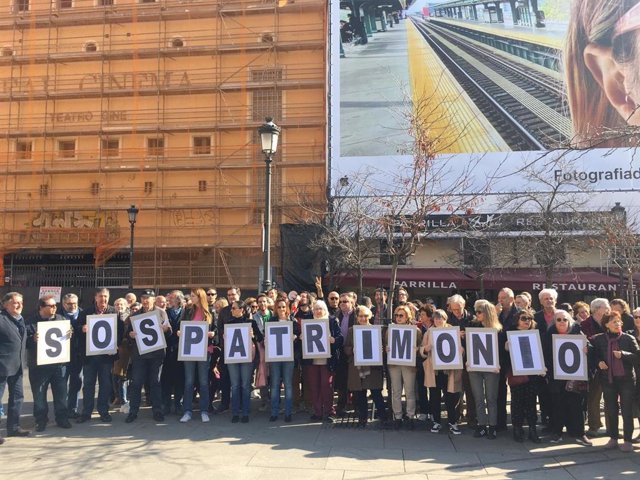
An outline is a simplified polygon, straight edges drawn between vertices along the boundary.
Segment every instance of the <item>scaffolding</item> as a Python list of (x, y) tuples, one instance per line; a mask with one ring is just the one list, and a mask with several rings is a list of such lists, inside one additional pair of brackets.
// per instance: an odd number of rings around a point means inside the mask
[(272, 1), (228, 0), (73, 0), (14, 0), (0, 16), (0, 207), (0, 256), (4, 256), (5, 276), (13, 279), (19, 259), (32, 254), (92, 252), (95, 272), (128, 248), (129, 228), (125, 210), (133, 203), (140, 209), (135, 231), (136, 244), (134, 280), (136, 286), (229, 285), (235, 283), (246, 288), (256, 288), (261, 255), (262, 217), (264, 198), (264, 164), (255, 132), (267, 114), (283, 127), (282, 146), (275, 159), (274, 190), (274, 251), (278, 255), (279, 224), (292, 218), (300, 195), (323, 202), (326, 179), (326, 136), (327, 2), (320, 0)]

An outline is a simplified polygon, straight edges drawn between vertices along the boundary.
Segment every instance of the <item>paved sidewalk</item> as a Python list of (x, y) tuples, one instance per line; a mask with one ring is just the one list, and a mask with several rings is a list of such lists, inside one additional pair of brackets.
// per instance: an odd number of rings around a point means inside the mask
[[(177, 415), (168, 416), (165, 423), (153, 423), (149, 408), (142, 410), (136, 422), (125, 425), (123, 413), (114, 413), (113, 424), (100, 424), (97, 419), (81, 425), (74, 424), (72, 430), (63, 430), (54, 425), (41, 434), (35, 434), (30, 438), (9, 438), (0, 449), (0, 479), (37, 479), (92, 478), (126, 480), (212, 478), (223, 480), (301, 478), (305, 480), (360, 479), (386, 479), (393, 478), (430, 480), (463, 478), (572, 480), (581, 479), (634, 479), (640, 477), (640, 456), (638, 450), (631, 454), (604, 450), (605, 437), (596, 439), (593, 447), (582, 447), (570, 441), (557, 445), (513, 442), (510, 432), (501, 433), (496, 441), (472, 438), (471, 430), (463, 429), (464, 435), (432, 434), (424, 430), (383, 431), (371, 426), (364, 429), (308, 423), (308, 414), (296, 414), (292, 424), (268, 422), (268, 413), (257, 413), (257, 402), (249, 424), (230, 424), (230, 414), (214, 415), (210, 424), (202, 424), (197, 413), (189, 424), (179, 424)], [(23, 421), (24, 427), (33, 427), (30, 415)]]

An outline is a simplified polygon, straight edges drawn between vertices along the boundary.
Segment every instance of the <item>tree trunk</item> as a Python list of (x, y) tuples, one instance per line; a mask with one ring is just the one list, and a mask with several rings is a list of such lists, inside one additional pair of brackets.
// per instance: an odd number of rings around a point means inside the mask
[(628, 273), (627, 292), (627, 300), (629, 304), (631, 311), (633, 311), (636, 307), (635, 302), (634, 289), (633, 270), (629, 269)]
[(480, 299), (484, 299), (485, 297), (485, 290), (484, 277), (484, 273), (481, 273), (478, 278), (479, 278), (480, 286)]
[(398, 262), (397, 258), (394, 258), (392, 263), (391, 270), (391, 274), (389, 290), (388, 295), (388, 314), (390, 318), (393, 318), (393, 311), (395, 287), (396, 280), (397, 276)]
[(364, 294), (363, 285), (363, 272), (362, 265), (358, 263), (358, 268), (357, 272), (358, 278), (358, 298), (361, 300)]

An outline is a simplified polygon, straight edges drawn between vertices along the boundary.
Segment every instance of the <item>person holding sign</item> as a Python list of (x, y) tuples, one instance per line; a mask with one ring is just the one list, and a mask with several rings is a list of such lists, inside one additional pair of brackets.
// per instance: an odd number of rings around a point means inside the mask
[[(83, 359), (83, 410), (76, 423), (82, 423), (90, 420), (95, 404), (95, 397), (96, 383), (99, 385), (97, 407), (101, 422), (108, 423), (113, 420), (109, 412), (109, 400), (113, 391), (112, 372), (116, 355), (108, 354), (90, 356), (86, 355), (87, 334), (90, 334), (87, 323), (87, 316), (92, 315), (117, 314), (115, 308), (109, 305), (110, 291), (105, 288), (100, 288), (95, 294), (93, 306), (81, 312), (78, 321), (79, 330), (75, 329), (79, 337), (77, 344)], [(109, 334), (116, 336), (116, 344), (120, 343), (123, 337), (124, 325), (122, 319), (118, 316), (116, 331)]]
[[(496, 430), (498, 419), (498, 393), (500, 378), (500, 368), (494, 372), (474, 371), (469, 373), (469, 378), (473, 395), (475, 401), (478, 424), (473, 435), (477, 438), (486, 437), (491, 440), (496, 439)], [(469, 326), (477, 328), (495, 328), (498, 332), (499, 351), (506, 341), (502, 325), (498, 319), (495, 306), (486, 300), (479, 300), (474, 303), (476, 321)]]
[[(342, 346), (344, 340), (337, 320), (329, 315), (328, 309), (324, 301), (319, 300), (314, 303), (312, 311), (314, 319), (329, 319), (329, 341), (331, 354), (331, 358), (316, 358), (303, 360), (305, 388), (309, 388), (314, 412), (311, 417), (311, 421), (317, 421), (322, 420), (329, 423), (334, 421), (335, 409), (333, 403), (333, 375), (338, 365), (338, 353)], [(303, 319), (301, 325), (303, 333), (305, 319)], [(300, 339), (304, 342), (304, 334), (301, 332)]]
[[(456, 435), (461, 434), (458, 424), (459, 413), (458, 408), (462, 390), (462, 369), (442, 370), (434, 371), (432, 336), (427, 333), (423, 337), (422, 346), (420, 350), (421, 356), (425, 359), (423, 363), (425, 385), (429, 390), (430, 411), (433, 417), (432, 433), (438, 433), (442, 430), (441, 419), (441, 400), (443, 393), (447, 412), (448, 427), (451, 434)], [(444, 310), (438, 309), (432, 314), (433, 324), (432, 329), (447, 327), (452, 327), (448, 322), (448, 316)], [(461, 350), (460, 355), (464, 354)]]
[[(585, 434), (584, 426), (583, 403), (586, 392), (587, 382), (582, 382), (586, 388), (582, 391), (572, 388), (567, 388), (567, 380), (556, 379), (553, 364), (553, 357), (558, 354), (553, 351), (553, 335), (557, 334), (564, 335), (583, 335), (580, 326), (567, 311), (556, 310), (553, 322), (547, 329), (543, 343), (544, 352), (551, 403), (550, 418), (552, 438), (550, 443), (558, 443), (562, 441), (562, 432), (565, 427), (569, 435), (575, 438), (577, 443), (586, 446), (592, 446), (591, 442)], [(512, 394), (512, 416), (513, 414), (513, 392)]]
[[(247, 362), (239, 363), (226, 363), (228, 369), (231, 385), (231, 399), (232, 417), (231, 422), (236, 424), (239, 420), (243, 423), (249, 423), (251, 384), (254, 368), (252, 359), (254, 355), (250, 354)], [(256, 323), (251, 317), (250, 311), (250, 307), (243, 301), (238, 300), (231, 303), (231, 317), (225, 325), (230, 325), (244, 323), (251, 323), (251, 352), (255, 351), (255, 343), (263, 341), (263, 336)], [(224, 338), (225, 343), (235, 341), (230, 338)]]
[[(66, 374), (69, 362), (43, 365), (38, 365), (37, 358), (37, 342), (46, 342), (52, 352), (61, 352), (62, 348), (59, 340), (54, 336), (46, 336), (49, 338), (40, 338), (38, 334), (38, 324), (44, 322), (64, 320), (62, 316), (56, 313), (57, 307), (54, 295), (46, 295), (39, 299), (39, 308), (37, 313), (29, 319), (26, 323), (29, 376), (33, 397), (33, 415), (35, 420), (37, 432), (43, 432), (46, 428), (48, 421), (47, 391), (50, 384), (53, 397), (55, 417), (56, 424), (60, 427), (65, 429), (72, 428), (68, 418), (67, 401), (67, 385)], [(66, 335), (71, 336), (72, 331), (67, 331)]]
[[(22, 316), (23, 304), (23, 296), (17, 292), (9, 292), (3, 296), (0, 312), (0, 391), (4, 391), (5, 386), (8, 386), (7, 436), (26, 437), (31, 433), (20, 427), (20, 415), (23, 402), (23, 366), (26, 354), (26, 327)], [(0, 444), (4, 442), (0, 435)]]
[[(524, 431), (523, 427), (525, 418), (529, 426), (529, 439), (535, 443), (541, 442), (537, 432), (537, 415), (536, 400), (538, 389), (539, 377), (528, 375), (513, 376), (511, 369), (510, 367), (507, 375), (507, 379), (510, 387), (511, 397), (511, 414), (513, 429), (513, 436), (515, 441), (520, 443), (524, 441)], [(538, 327), (531, 312), (527, 310), (521, 310), (518, 314), (516, 326), (518, 330), (533, 330)], [(505, 350), (509, 351), (509, 342), (507, 341), (505, 345)]]
[[(284, 422), (292, 422), (293, 394), (293, 378), (294, 360), (289, 361), (277, 361), (269, 363), (269, 368), (271, 383), (271, 415), (269, 420), (272, 422), (278, 419), (280, 407), (280, 402), (281, 384), (284, 384), (285, 404), (285, 411)], [(275, 302), (275, 319), (271, 318), (271, 322), (291, 322), (293, 330), (294, 339), (300, 336), (300, 326), (296, 321), (292, 322), (288, 305), (285, 299), (280, 299)], [(270, 341), (266, 337), (265, 342)], [(283, 338), (281, 341), (286, 342)]]
[[(410, 429), (413, 429), (415, 425), (415, 418), (416, 402), (415, 391), (416, 367), (415, 364), (410, 366), (388, 365), (388, 370), (391, 383), (391, 387), (392, 405), (395, 430), (401, 427), (403, 419), (403, 411), (401, 397), (404, 387), (406, 402), (406, 414), (405, 418)], [(406, 305), (399, 305), (394, 312), (394, 323), (398, 325), (415, 325), (413, 313), (413, 309)], [(416, 344), (409, 347), (417, 349), (422, 343), (422, 331), (416, 327)], [(386, 345), (386, 351), (390, 352), (392, 346)]]
[[(634, 400), (634, 416), (640, 421), (640, 361), (635, 366), (635, 372), (636, 378)], [(640, 306), (632, 312), (634, 323), (634, 328), (627, 332), (634, 337), (640, 345)], [(633, 439), (633, 443), (640, 443), (640, 433)]]
[[(624, 443), (619, 447), (622, 452), (633, 452), (632, 436), (634, 427), (633, 423), (633, 404), (635, 388), (635, 379), (634, 364), (640, 360), (640, 349), (636, 340), (633, 336), (622, 332), (623, 320), (618, 312), (613, 312), (603, 317), (602, 324), (606, 329), (606, 333), (597, 334), (592, 339), (595, 360), (596, 360), (603, 389), (607, 430), (610, 439), (605, 448), (617, 448), (619, 435), (618, 426), (620, 409), (623, 419)], [(620, 407), (618, 409), (618, 398)]]
[[(354, 328), (350, 327), (344, 343), (344, 352), (347, 358), (348, 364), (348, 390), (354, 393), (360, 426), (366, 426), (368, 416), (367, 397), (367, 390), (371, 390), (371, 396), (375, 405), (379, 417), (383, 422), (386, 418), (386, 409), (384, 400), (382, 395), (383, 381), (383, 368), (382, 364), (378, 366), (356, 366), (354, 352)], [(363, 306), (358, 306), (355, 312), (357, 325), (365, 326), (370, 325), (370, 321), (373, 315), (370, 309)], [(378, 346), (372, 343), (370, 348), (375, 348)]]
[[(143, 384), (149, 386), (153, 415), (153, 419), (158, 422), (164, 421), (164, 417), (162, 405), (162, 395), (159, 377), (165, 355), (165, 348), (155, 348), (161, 345), (166, 345), (164, 337), (158, 337), (159, 330), (163, 336), (172, 330), (166, 312), (155, 306), (155, 291), (147, 290), (141, 295), (142, 309), (139, 315), (132, 317), (126, 327), (125, 333), (130, 345), (132, 361), (132, 380), (129, 388), (130, 410), (125, 422), (130, 424), (136, 420), (141, 403), (141, 393)], [(144, 318), (139, 324), (141, 334), (141, 343), (150, 346), (152, 350), (141, 354), (139, 345), (136, 339), (137, 335), (134, 324), (137, 318), (149, 312), (156, 312), (159, 319), (159, 328), (156, 328), (157, 324), (150, 318)]]
[[(185, 382), (183, 401), (184, 414), (180, 419), (180, 423), (185, 423), (191, 420), (192, 416), (192, 407), (194, 391), (194, 386), (196, 371), (198, 377), (201, 419), (204, 424), (210, 421), (208, 413), (209, 403), (209, 376), (210, 358), (207, 354), (207, 359), (200, 361), (183, 361)], [(191, 304), (183, 310), (179, 323), (190, 321), (205, 321), (208, 325), (208, 339), (212, 340), (215, 335), (213, 328), (213, 318), (208, 308), (207, 300), (205, 291), (201, 287), (191, 291), (190, 296), (191, 300)], [(183, 334), (182, 330), (177, 330), (178, 338)], [(191, 337), (184, 339), (189, 342)], [(196, 334), (202, 331), (195, 331)]]

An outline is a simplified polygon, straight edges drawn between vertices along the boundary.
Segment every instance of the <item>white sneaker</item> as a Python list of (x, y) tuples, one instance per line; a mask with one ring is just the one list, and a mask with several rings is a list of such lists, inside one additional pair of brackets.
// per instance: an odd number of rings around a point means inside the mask
[(186, 423), (190, 421), (192, 418), (192, 413), (188, 411), (183, 414), (179, 421), (182, 423)]
[(456, 435), (461, 435), (462, 432), (460, 430), (457, 424), (458, 423), (448, 423), (448, 426), (451, 434)]
[(431, 433), (438, 433), (441, 431), (442, 427), (440, 423), (436, 422), (435, 422), (431, 428)]
[(417, 417), (418, 420), (423, 422), (427, 420), (427, 415), (425, 414), (418, 414)]
[(203, 423), (208, 423), (210, 420), (209, 416), (207, 412), (202, 412), (201, 414), (201, 418)]

